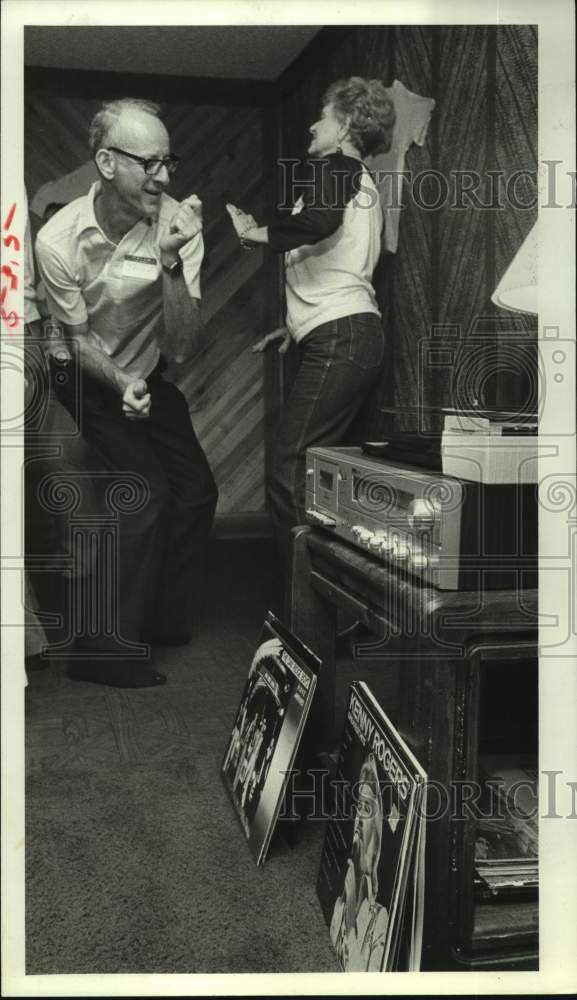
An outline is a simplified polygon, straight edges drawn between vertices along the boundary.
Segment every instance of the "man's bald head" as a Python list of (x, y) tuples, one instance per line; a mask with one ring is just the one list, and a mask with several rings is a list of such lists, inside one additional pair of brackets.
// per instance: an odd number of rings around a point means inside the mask
[(168, 133), (158, 117), (161, 108), (155, 103), (137, 99), (125, 98), (120, 100), (104, 103), (92, 120), (89, 131), (89, 144), (93, 156), (101, 149), (111, 145), (129, 144), (129, 148), (142, 148), (149, 140), (155, 145), (168, 142)]
[[(102, 214), (103, 204), (111, 219), (123, 218), (132, 222), (141, 218), (154, 219), (158, 217), (162, 195), (169, 187), (170, 175), (167, 159), (170, 153), (170, 140), (167, 130), (158, 117), (159, 105), (135, 99), (123, 99), (103, 105), (90, 126), (90, 144), (100, 176), (96, 197)], [(153, 170), (148, 169), (147, 161), (153, 161)]]

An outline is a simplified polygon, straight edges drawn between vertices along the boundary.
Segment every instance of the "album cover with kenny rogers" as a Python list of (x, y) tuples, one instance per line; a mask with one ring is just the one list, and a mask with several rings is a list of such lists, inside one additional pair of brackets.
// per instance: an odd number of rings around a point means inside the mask
[(365, 683), (356, 681), (351, 687), (336, 776), (337, 797), (333, 816), (328, 818), (317, 886), (318, 895), (337, 956), (344, 971), (417, 971), (420, 966), (423, 921), (425, 824), (421, 803), (427, 775), (397, 732)]
[(221, 772), (257, 865), (264, 862), (278, 816), (315, 690), (320, 661), (310, 650), (285, 628), (272, 612), (268, 612), (257, 649), (252, 662), (223, 762)]

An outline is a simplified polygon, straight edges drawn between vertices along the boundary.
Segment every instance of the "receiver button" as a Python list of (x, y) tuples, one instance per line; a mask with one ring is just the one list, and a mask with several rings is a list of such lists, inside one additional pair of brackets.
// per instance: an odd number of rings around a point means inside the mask
[(435, 524), (435, 509), (431, 502), (422, 498), (418, 498), (410, 502), (408, 519), (410, 526), (417, 531), (422, 532), (429, 530)]
[(311, 508), (306, 510), (306, 514), (309, 518), (311, 520), (323, 526), (332, 528), (336, 526), (336, 519), (328, 516)]
[(409, 553), (409, 549), (407, 544), (405, 541), (398, 539), (393, 549), (392, 555), (395, 560), (403, 561), (408, 559)]

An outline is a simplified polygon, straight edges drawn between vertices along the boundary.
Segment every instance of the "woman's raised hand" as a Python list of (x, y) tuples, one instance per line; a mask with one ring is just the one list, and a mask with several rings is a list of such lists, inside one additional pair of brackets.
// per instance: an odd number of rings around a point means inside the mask
[(257, 227), (256, 221), (252, 215), (247, 213), (230, 203), (226, 203), (226, 208), (232, 221), (237, 236), (241, 239), (245, 233), (252, 229)]

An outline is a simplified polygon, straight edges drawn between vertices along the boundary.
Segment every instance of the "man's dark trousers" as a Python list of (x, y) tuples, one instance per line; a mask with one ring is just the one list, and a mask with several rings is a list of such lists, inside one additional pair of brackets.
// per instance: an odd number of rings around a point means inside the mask
[[(184, 396), (176, 386), (163, 378), (163, 360), (146, 380), (151, 397), (150, 415), (144, 420), (133, 420), (123, 414), (121, 396), (83, 372), (78, 380), (71, 369), (64, 385), (55, 385), (57, 396), (75, 417), (93, 456), (94, 477), (103, 525), (112, 517), (116, 524), (116, 543), (102, 546), (94, 570), (99, 582), (92, 581), (92, 594), (97, 600), (99, 613), (95, 627), (94, 608), (76, 608), (77, 649), (89, 656), (103, 651), (112, 656), (130, 656), (133, 643), (186, 641), (203, 604), (207, 542), (213, 521), (218, 493), (208, 462), (194, 432)], [(82, 616), (91, 622), (83, 628)], [(73, 387), (80, 384), (80, 397)]]

